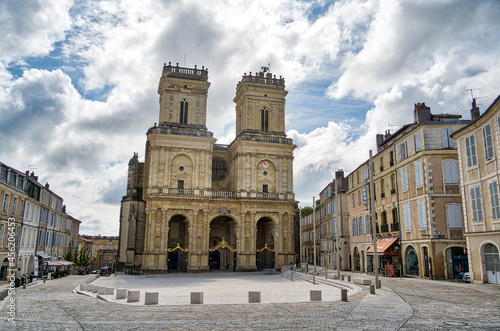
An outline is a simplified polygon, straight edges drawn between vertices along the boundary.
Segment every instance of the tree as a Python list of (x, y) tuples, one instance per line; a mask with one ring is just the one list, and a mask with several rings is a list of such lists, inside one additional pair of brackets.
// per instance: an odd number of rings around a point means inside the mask
[(71, 262), (75, 262), (76, 256), (76, 254), (73, 254), (73, 244), (71, 241), (68, 246), (68, 250), (65, 256), (64, 255), (64, 260)]
[(308, 212), (312, 210), (313, 210), (313, 208), (309, 206), (305, 206), (307, 207), (303, 207), (301, 210), (301, 215), (303, 215)]

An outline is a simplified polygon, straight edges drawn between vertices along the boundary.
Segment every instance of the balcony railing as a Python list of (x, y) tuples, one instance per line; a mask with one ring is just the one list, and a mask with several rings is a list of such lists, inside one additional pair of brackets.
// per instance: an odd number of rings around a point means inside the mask
[(385, 193), (381, 193), (381, 198), (385, 198)]
[(388, 229), (388, 224), (384, 224), (380, 225), (380, 231), (381, 233), (385, 233), (389, 232)]
[(391, 226), (391, 231), (394, 232), (399, 231), (400, 229), (400, 223), (392, 223)]
[(393, 195), (397, 192), (396, 191), (395, 189), (391, 189), (391, 195)]
[(214, 191), (198, 189), (186, 189), (162, 187), (152, 187), (147, 190), (147, 195), (160, 196), (177, 196), (200, 197), (206, 198), (227, 199), (248, 199), (271, 200), (292, 201), (296, 198), (293, 193), (276, 193), (254, 192), (240, 192), (218, 191)]

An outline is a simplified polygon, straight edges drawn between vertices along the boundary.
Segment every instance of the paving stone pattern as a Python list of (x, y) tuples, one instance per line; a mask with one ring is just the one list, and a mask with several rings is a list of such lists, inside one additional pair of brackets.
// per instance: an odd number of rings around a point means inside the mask
[(16, 288), (16, 323), (14, 327), (7, 320), (7, 308), (4, 301), (0, 306), (0, 330), (192, 330), (383, 330), (500, 330), (500, 286), (482, 285), (412, 279), (383, 279), (382, 288), (374, 295), (369, 294), (369, 287), (364, 287), (356, 294), (350, 296), (348, 302), (336, 301), (246, 304), (169, 305), (157, 306), (132, 305), (108, 302), (90, 296), (71, 293), (87, 276), (69, 276), (29, 287), (25, 289)]

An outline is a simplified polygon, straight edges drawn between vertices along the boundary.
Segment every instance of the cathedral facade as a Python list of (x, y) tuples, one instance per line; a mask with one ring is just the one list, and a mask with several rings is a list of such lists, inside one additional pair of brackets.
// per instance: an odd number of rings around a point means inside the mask
[(139, 161), (136, 153), (129, 162), (127, 193), (121, 201), (118, 270), (140, 270), (145, 273), (171, 272), (175, 271), (200, 272), (218, 269), (238, 271), (250, 271), (279, 267), (295, 261), (294, 242), (294, 218), (297, 208), (293, 190), (293, 151), (295, 146), (285, 133), (285, 83), (283, 78), (276, 78), (264, 68), (262, 72), (243, 76), (236, 89), (235, 103), (236, 117), (236, 137), (230, 145), (219, 145), (206, 126), (208, 90), (210, 86), (207, 69), (174, 66), (164, 65), (158, 88), (160, 98), (159, 123), (148, 130), (144, 163)]

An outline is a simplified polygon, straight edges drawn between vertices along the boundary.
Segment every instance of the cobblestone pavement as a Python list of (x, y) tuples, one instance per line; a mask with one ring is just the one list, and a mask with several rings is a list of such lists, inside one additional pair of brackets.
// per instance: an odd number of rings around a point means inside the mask
[(413, 279), (382, 279), (382, 287), (372, 296), (367, 287), (349, 298), (348, 302), (335, 301), (325, 302), (241, 304), (142, 306), (112, 303), (71, 292), (88, 276), (68, 276), (63, 278), (30, 286), (26, 289), (16, 289), (16, 324), (12, 325), (8, 320), (8, 307), (5, 300), (0, 305), (0, 330), (143, 330), (251, 330), (260, 329), (295, 330), (299, 329), (320, 330), (475, 330), (500, 330), (500, 287), (496, 286)]

